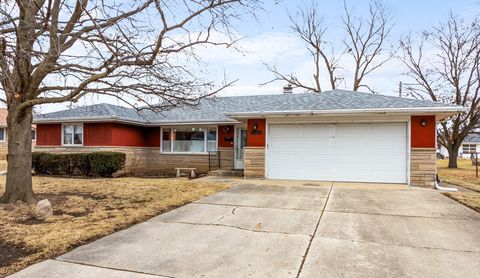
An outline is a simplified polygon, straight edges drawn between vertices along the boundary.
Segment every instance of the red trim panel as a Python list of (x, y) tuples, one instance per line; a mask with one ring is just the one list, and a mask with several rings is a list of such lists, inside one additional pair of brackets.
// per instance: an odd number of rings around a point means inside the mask
[[(436, 125), (435, 116), (411, 116), (411, 148), (436, 148)], [(421, 125), (423, 121), (424, 125)]]
[(252, 147), (263, 147), (265, 146), (266, 136), (266, 128), (265, 119), (250, 119), (248, 120), (247, 129), (248, 129), (247, 134), (247, 146)]
[(221, 147), (233, 147), (234, 145), (234, 126), (232, 125), (226, 125), (222, 126), (218, 126), (218, 146)]

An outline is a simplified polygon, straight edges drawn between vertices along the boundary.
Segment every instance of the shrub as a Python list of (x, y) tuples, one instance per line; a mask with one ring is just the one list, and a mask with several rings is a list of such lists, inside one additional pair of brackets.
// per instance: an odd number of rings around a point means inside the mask
[(72, 164), (79, 171), (81, 175), (88, 176), (90, 173), (90, 166), (88, 160), (88, 153), (73, 153), (71, 154), (70, 155), (70, 160)]
[(40, 152), (32, 152), (32, 166), (37, 174), (58, 175), (58, 174), (73, 175), (79, 173), (82, 175), (87, 176), (91, 174), (106, 177), (110, 177), (124, 166), (126, 158), (125, 153), (113, 152), (74, 153), (62, 154), (56, 154)]
[(71, 154), (56, 154), (55, 157), (55, 161), (57, 164), (57, 172), (61, 174), (69, 175), (69, 176), (73, 175), (75, 169), (75, 165), (71, 163), (71, 157), (70, 159)]
[(104, 177), (111, 177), (113, 173), (114, 173), (121, 169), (125, 165), (126, 155), (125, 153), (115, 152), (94, 152), (88, 154), (88, 160), (90, 167), (92, 173)]
[(55, 175), (60, 173), (59, 161), (58, 160), (58, 155), (49, 153), (33, 153), (32, 156), (32, 163), (34, 167), (36, 173), (40, 174), (44, 174)]

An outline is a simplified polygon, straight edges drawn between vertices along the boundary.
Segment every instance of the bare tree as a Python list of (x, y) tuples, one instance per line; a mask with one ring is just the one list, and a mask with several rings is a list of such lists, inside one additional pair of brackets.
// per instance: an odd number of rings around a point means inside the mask
[(449, 154), (449, 168), (457, 168), (457, 158), (460, 145), (467, 135), (480, 126), (480, 112), (479, 108), (480, 98), (480, 28), (478, 18), (470, 22), (465, 22), (452, 14), (446, 22), (423, 33), (416, 39), (409, 36), (401, 40), (401, 47), (403, 51), (403, 61), (409, 70), (407, 75), (415, 82), (407, 88), (408, 92), (416, 97), (468, 107), (468, 112), (453, 116), (448, 120), (441, 123), (438, 132), (438, 142), (447, 149)]
[(190, 65), (199, 58), (195, 54), (195, 47), (203, 45), (230, 45), (233, 39), (230, 35), (231, 21), (254, 9), (258, 4), (257, 0), (127, 0), (121, 1), (85, 0), (19, 0), (0, 2), (0, 60), (2, 101), (6, 103), (8, 110), (8, 168), (5, 193), (2, 198), (5, 202), (21, 201), (34, 202), (31, 177), (31, 136), (32, 110), (35, 106), (49, 103), (76, 102), (88, 94), (98, 94), (112, 96), (134, 107), (140, 102), (150, 109), (161, 110), (183, 105), (194, 105), (200, 99), (217, 91), (227, 85), (215, 89), (213, 82), (200, 79)]
[(312, 55), (314, 65), (313, 84), (300, 80), (294, 73), (286, 74), (282, 73), (276, 66), (266, 65), (267, 69), (274, 74), (274, 78), (262, 85), (277, 81), (285, 81), (295, 87), (304, 89), (311, 92), (321, 92), (322, 72), (326, 73), (330, 89), (336, 89), (345, 81), (345, 77), (339, 72), (341, 60), (346, 56), (351, 56), (353, 65), (349, 68), (353, 69), (352, 90), (357, 91), (362, 87), (372, 90), (364, 81), (365, 77), (382, 66), (386, 62), (391, 59), (394, 52), (387, 49), (385, 45), (393, 26), (392, 17), (384, 7), (378, 2), (371, 2), (369, 6), (369, 14), (367, 18), (363, 18), (354, 16), (345, 1), (344, 6), (343, 29), (345, 36), (343, 43), (346, 49), (336, 53), (332, 43), (326, 37), (327, 28), (322, 17), (319, 12), (319, 8), (315, 1), (310, 6), (300, 10), (295, 17), (290, 15), (291, 27), (294, 32), (306, 45), (308, 52)]

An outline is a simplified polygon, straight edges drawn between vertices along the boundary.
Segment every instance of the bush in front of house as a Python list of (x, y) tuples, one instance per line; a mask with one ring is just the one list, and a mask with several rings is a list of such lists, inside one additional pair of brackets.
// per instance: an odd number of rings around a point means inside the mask
[(54, 175), (67, 175), (71, 176), (76, 175), (111, 177), (112, 174), (123, 168), (126, 158), (126, 154), (119, 152), (103, 152), (81, 153), (74, 153), (56, 154), (41, 152), (32, 152), (32, 167), (37, 174)]
[(92, 171), (96, 174), (102, 177), (111, 177), (113, 173), (119, 170), (124, 166), (126, 158), (126, 154), (118, 152), (92, 152), (94, 153), (89, 153), (88, 158), (89, 164)]

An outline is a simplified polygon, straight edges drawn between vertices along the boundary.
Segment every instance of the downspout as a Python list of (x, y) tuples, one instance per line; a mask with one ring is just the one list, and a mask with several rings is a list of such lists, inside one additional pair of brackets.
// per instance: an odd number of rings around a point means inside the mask
[(441, 186), (441, 182), (438, 176), (439, 175), (436, 175), (435, 188), (435, 189), (448, 192), (457, 192), (458, 190), (457, 188), (445, 187)]

